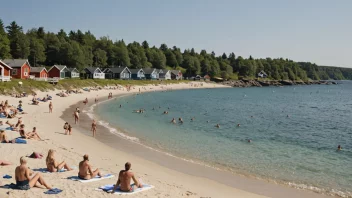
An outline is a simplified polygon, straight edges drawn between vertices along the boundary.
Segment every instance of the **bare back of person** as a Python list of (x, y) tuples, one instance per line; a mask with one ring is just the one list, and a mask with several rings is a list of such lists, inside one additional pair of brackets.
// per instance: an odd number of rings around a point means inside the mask
[(119, 174), (120, 186), (120, 190), (123, 191), (128, 192), (133, 190), (130, 184), (131, 184), (131, 180), (134, 176), (134, 174), (133, 173), (129, 171), (121, 170)]
[(27, 167), (23, 166), (25, 165), (21, 165), (17, 167), (16, 166), (15, 173), (16, 181), (23, 181), (27, 180), (27, 179), (26, 175), (28, 170)]
[(79, 171), (78, 176), (83, 179), (90, 179), (90, 174), (88, 173), (89, 171), (89, 165), (88, 161), (81, 161), (79, 164)]

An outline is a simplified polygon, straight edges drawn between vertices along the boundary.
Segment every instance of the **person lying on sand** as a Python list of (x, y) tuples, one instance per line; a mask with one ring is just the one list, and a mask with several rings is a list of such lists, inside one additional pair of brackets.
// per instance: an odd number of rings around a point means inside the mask
[(89, 157), (86, 153), (83, 157), (83, 162), (82, 160), (79, 164), (79, 168), (78, 177), (81, 179), (88, 180), (94, 178), (98, 175), (100, 178), (102, 175), (98, 169), (97, 169), (93, 171), (92, 172), (92, 168), (90, 164), (89, 163)]
[[(125, 165), (125, 170), (121, 170), (119, 174), (118, 179), (111, 193), (114, 193), (119, 186), (120, 188), (120, 190), (124, 192), (133, 192), (135, 187), (142, 188), (143, 186), (143, 184), (137, 180), (133, 172), (129, 171), (131, 170), (131, 163), (129, 162), (128, 161)], [(134, 184), (129, 184), (131, 183), (131, 179), (133, 180)]]
[(20, 166), (17, 166), (15, 170), (16, 187), (21, 190), (28, 190), (33, 187), (42, 187), (39, 185), (42, 185), (46, 187), (47, 189), (51, 189), (51, 188), (44, 180), (41, 174), (40, 173), (36, 173), (32, 178), (33, 173), (27, 166), (27, 162), (25, 158), (26, 157), (21, 157), (20, 160)]
[(57, 172), (63, 169), (63, 168), (68, 170), (67, 171), (73, 170), (69, 167), (69, 165), (64, 161), (63, 161), (60, 163), (59, 163), (55, 160), (54, 155), (55, 151), (52, 149), (50, 149), (46, 158), (46, 165), (49, 172)]
[(18, 118), (18, 120), (16, 124), (12, 124), (8, 121), (4, 124), (8, 124), (11, 128), (13, 131), (18, 131), (19, 126), (23, 123), (22, 122), (21, 118)]
[(0, 161), (0, 166), (12, 165), (12, 163), (7, 161), (1, 160)]

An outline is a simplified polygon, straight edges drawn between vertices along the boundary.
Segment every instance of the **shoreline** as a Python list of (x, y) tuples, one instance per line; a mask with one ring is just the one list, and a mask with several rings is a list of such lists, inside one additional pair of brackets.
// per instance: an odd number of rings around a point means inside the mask
[[(292, 198), (297, 196), (304, 197), (327, 197), (324, 194), (306, 189), (299, 189), (291, 186), (300, 186), (300, 184), (293, 184), (289, 182), (283, 183), (278, 183), (274, 180), (267, 179), (250, 175), (243, 174), (233, 171), (219, 168), (203, 162), (185, 158), (166, 152), (161, 149), (152, 147), (137, 141), (132, 140), (139, 137), (129, 137), (120, 127), (111, 125), (105, 126), (99, 122), (107, 122), (99, 117), (96, 111), (96, 109), (100, 104), (120, 99), (123, 97), (134, 95), (134, 93), (129, 94), (119, 94), (113, 95), (113, 99), (99, 99), (99, 103), (90, 105), (82, 111), (81, 118), (85, 124), (80, 131), (85, 131), (89, 130), (90, 122), (92, 119), (88, 114), (88, 113), (97, 118), (96, 120), (101, 127), (99, 128), (97, 133), (101, 133), (101, 136), (97, 136), (97, 140), (113, 148), (142, 158), (145, 160), (151, 161), (167, 168), (190, 175), (198, 177), (203, 177), (215, 181), (233, 188), (239, 189), (260, 194), (264, 193), (262, 188), (265, 188), (267, 192), (262, 195), (273, 197), (282, 197), (284, 194), (277, 195), (278, 188), (286, 188), (285, 197)], [(108, 127), (113, 128), (118, 131), (118, 134), (113, 134)], [(82, 109), (79, 103), (77, 104)], [(89, 109), (89, 112), (84, 110)], [(116, 144), (117, 141), (120, 144)]]
[[(11, 161), (14, 165), (6, 166), (0, 166), (0, 173), (14, 175), (14, 167), (18, 165), (18, 159), (29, 154), (34, 151), (42, 153), (45, 157), (41, 160), (28, 158), (28, 166), (32, 168), (45, 168), (45, 158), (48, 150), (54, 148), (57, 152), (56, 157), (59, 161), (64, 160), (71, 166), (77, 166), (83, 155), (88, 153), (93, 168), (98, 168), (104, 173), (111, 173), (115, 175), (123, 168), (123, 164), (127, 161), (132, 162), (133, 171), (143, 182), (156, 186), (151, 190), (130, 197), (186, 197), (259, 197), (298, 197), (327, 197), (319, 194), (259, 181), (240, 178), (236, 182), (238, 188), (229, 186), (228, 183), (234, 182), (232, 177), (227, 178), (228, 174), (218, 175), (222, 183), (204, 177), (205, 172), (198, 177), (193, 170), (197, 172), (200, 166), (174, 159), (176, 168), (185, 168), (190, 172), (186, 173), (158, 164), (162, 162), (170, 163), (157, 157), (152, 158), (156, 152), (152, 151), (149, 159), (145, 160), (146, 154), (139, 151), (131, 152), (136, 145), (121, 138), (115, 145), (130, 144), (123, 150), (115, 149), (91, 137), (90, 126), (90, 120), (87, 124), (81, 123), (73, 126), (73, 135), (64, 135), (62, 127), (65, 121), (62, 116), (65, 111), (70, 124), (72, 121), (73, 106), (82, 105), (83, 99), (87, 97), (91, 102), (98, 95), (106, 97), (110, 91), (115, 95), (126, 93), (126, 91), (116, 90), (104, 90), (88, 92), (81, 94), (74, 94), (65, 98), (55, 96), (56, 91), (38, 93), (38, 97), (48, 94), (53, 96), (54, 112), (48, 115), (48, 103), (42, 103), (38, 106), (34, 105), (27, 105), (31, 98), (15, 98), (7, 96), (2, 97), (2, 101), (8, 99), (14, 106), (20, 100), (24, 101), (24, 109), (29, 114), (22, 115), (27, 131), (32, 127), (36, 126), (39, 133), (45, 141), (28, 140), (28, 144), (21, 145), (15, 144), (0, 144), (1, 151), (7, 155), (1, 156), (1, 160)], [(76, 174), (77, 170), (63, 173), (42, 173), (46, 182), (64, 190), (59, 196), (76, 198), (84, 196), (103, 197), (108, 195), (93, 189), (106, 184), (116, 183), (116, 178), (103, 180), (86, 184), (69, 180), (67, 178)], [(28, 191), (23, 191), (0, 188), (0, 197), (46, 197), (43, 189), (35, 188)], [(171, 87), (178, 87), (182, 89), (193, 89), (187, 84), (181, 85), (171, 85)], [(7, 131), (8, 138), (12, 139), (18, 136), (16, 132)], [(14, 183), (14, 179), (7, 180), (1, 179), (2, 184)], [(209, 88), (222, 86), (210, 84)], [(101, 135), (98, 125), (97, 138)], [(146, 86), (154, 90), (157, 86)], [(81, 130), (81, 126), (89, 128)], [(130, 93), (136, 93), (135, 89)], [(116, 138), (115, 134), (110, 136)]]

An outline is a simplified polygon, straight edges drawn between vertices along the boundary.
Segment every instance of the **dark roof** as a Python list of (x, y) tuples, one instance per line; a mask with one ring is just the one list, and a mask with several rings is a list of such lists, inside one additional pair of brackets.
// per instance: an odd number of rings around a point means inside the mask
[(42, 71), (43, 69), (47, 70), (46, 69), (45, 67), (31, 67), (30, 72), (31, 73), (38, 73)]
[(119, 74), (120, 73), (126, 69), (130, 72), (130, 70), (126, 67), (111, 67), (113, 68), (108, 68), (104, 69), (104, 73), (109, 72), (115, 73)]
[(95, 71), (96, 70), (101, 68), (98, 67), (86, 67), (85, 69), (89, 71), (90, 73), (94, 73)]
[(261, 73), (265, 75), (267, 75), (263, 70), (258, 73)]
[(143, 69), (129, 69), (132, 74), (136, 74), (141, 70), (144, 72), (144, 70)]
[(2, 61), (11, 67), (20, 67), (22, 66), (27, 62), (29, 61), (26, 59), (6, 59), (2, 60)]
[(152, 74), (154, 70), (155, 71), (157, 69), (154, 68), (145, 68), (142, 70), (146, 73), (144, 74)]

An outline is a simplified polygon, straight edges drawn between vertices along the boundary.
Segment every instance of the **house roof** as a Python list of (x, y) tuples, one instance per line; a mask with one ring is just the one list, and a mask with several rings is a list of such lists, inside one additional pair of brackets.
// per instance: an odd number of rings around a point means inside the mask
[(175, 75), (179, 75), (180, 71), (178, 70), (171, 70), (171, 73)]
[(30, 66), (27, 59), (3, 59), (5, 60), (1, 60), (9, 66), (12, 67), (21, 67), (26, 63), (28, 63), (29, 67)]
[(2, 65), (9, 68), (10, 69), (12, 69), (12, 67), (11, 67), (4, 62), (0, 60), (1, 65)]
[(144, 72), (144, 70), (143, 69), (129, 69), (132, 74), (136, 74), (141, 70)]
[(46, 70), (47, 71), (45, 67), (32, 67), (30, 71), (30, 73), (39, 73), (43, 70)]
[(108, 68), (104, 69), (104, 73), (110, 72), (119, 74), (120, 73), (124, 71), (126, 68), (127, 70), (127, 71), (131, 73), (131, 71), (126, 67), (111, 67), (113, 68)]
[(68, 68), (66, 69), (70, 72), (76, 71), (78, 73), (80, 72), (75, 68)]
[(60, 72), (66, 68), (67, 69), (66, 65), (56, 65), (52, 66), (49, 70), (49, 71), (53, 68), (55, 67), (59, 69), (60, 71)]
[(263, 70), (258, 73), (261, 73), (265, 75), (267, 75)]
[(146, 73), (144, 74), (151, 74), (157, 69), (153, 68), (145, 68), (142, 70)]
[(89, 71), (91, 73), (96, 73), (94, 72), (98, 69), (101, 71), (99, 67), (86, 67), (85, 69)]

